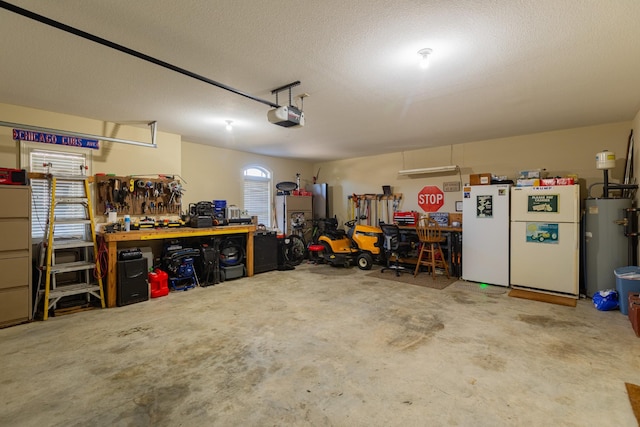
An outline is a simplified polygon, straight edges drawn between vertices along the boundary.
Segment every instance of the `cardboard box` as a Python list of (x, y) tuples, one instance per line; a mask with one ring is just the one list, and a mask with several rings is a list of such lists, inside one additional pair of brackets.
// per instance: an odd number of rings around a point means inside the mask
[(541, 178), (540, 181), (540, 185), (543, 186), (566, 185), (574, 185), (574, 178), (570, 177), (562, 178), (559, 177), (555, 178)]
[(524, 179), (537, 179), (546, 178), (547, 176), (547, 171), (544, 169), (535, 169), (531, 170), (524, 170), (519, 172), (519, 178)]
[(570, 177), (566, 177), (568, 178), (556, 178), (556, 185), (574, 185), (575, 181), (574, 178)]
[(480, 174), (471, 174), (470, 177), (470, 185), (490, 185), (491, 183), (491, 173), (482, 173)]
[(535, 186), (539, 186), (540, 184), (540, 180), (538, 179), (518, 179), (516, 185), (519, 187)]
[(449, 222), (450, 226), (454, 227), (455, 226), (454, 223), (459, 223), (458, 227), (461, 227), (462, 225), (462, 213), (450, 213), (449, 216)]

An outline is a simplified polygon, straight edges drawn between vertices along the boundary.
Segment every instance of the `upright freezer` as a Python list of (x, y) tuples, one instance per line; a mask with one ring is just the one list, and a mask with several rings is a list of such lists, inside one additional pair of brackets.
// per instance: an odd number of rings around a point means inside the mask
[(462, 244), (462, 276), (466, 280), (504, 286), (509, 286), (509, 227), (510, 185), (505, 184), (485, 185), (467, 186), (463, 188), (463, 221)]
[(513, 187), (511, 194), (511, 286), (520, 287), (578, 298), (579, 294), (579, 233), (580, 201), (578, 184), (568, 186), (522, 187)]

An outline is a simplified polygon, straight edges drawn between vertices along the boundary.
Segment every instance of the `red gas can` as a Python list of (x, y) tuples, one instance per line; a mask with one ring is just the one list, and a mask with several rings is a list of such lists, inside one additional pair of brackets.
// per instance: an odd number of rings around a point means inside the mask
[(155, 298), (165, 296), (169, 293), (168, 282), (168, 274), (160, 269), (155, 269), (155, 271), (148, 274), (148, 277), (151, 289), (150, 294), (151, 298)]

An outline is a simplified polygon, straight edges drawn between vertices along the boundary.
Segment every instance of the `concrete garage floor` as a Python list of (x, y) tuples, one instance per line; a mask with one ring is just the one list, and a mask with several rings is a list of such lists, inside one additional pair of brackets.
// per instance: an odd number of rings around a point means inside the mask
[(0, 426), (277, 426), (281, 425), (338, 426), (551, 426), (636, 425), (623, 382), (640, 383), (640, 345), (626, 317), (617, 312), (599, 312), (585, 299), (574, 308), (508, 297), (506, 293), (487, 294), (468, 284), (455, 283), (442, 291), (369, 277), (357, 268), (340, 269), (322, 265), (302, 265), (294, 271), (266, 273), (205, 288), (194, 289), (126, 307), (85, 312), (0, 330)]

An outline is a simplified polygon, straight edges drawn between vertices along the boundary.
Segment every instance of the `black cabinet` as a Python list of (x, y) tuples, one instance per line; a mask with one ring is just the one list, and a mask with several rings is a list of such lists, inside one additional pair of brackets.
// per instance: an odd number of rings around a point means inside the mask
[(261, 231), (254, 233), (254, 273), (261, 273), (269, 271), (276, 270), (278, 266), (278, 240), (275, 231)]
[(141, 258), (123, 261), (119, 261), (117, 266), (118, 274), (117, 301), (117, 306), (122, 306), (139, 302), (145, 301), (149, 299), (148, 271), (146, 258)]

